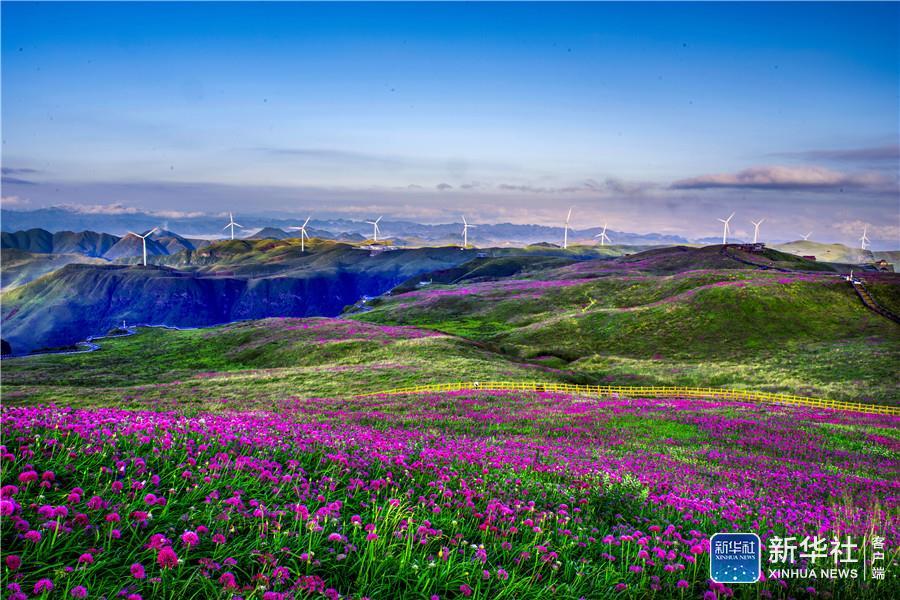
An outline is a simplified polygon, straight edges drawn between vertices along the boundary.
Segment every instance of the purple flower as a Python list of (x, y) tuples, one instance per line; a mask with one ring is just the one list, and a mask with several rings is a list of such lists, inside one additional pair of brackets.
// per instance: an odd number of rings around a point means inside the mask
[(181, 537), (183, 544), (189, 548), (196, 546), (199, 542), (199, 537), (194, 531), (188, 531), (183, 533)]

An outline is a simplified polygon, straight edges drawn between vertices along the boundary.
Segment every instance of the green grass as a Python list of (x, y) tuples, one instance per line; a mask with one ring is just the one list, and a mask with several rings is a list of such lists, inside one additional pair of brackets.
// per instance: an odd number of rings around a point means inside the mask
[[(583, 380), (636, 385), (674, 385), (749, 388), (865, 402), (896, 403), (900, 390), (894, 366), (900, 361), (900, 327), (865, 308), (847, 284), (834, 277), (811, 277), (780, 273), (741, 270), (693, 271), (672, 276), (609, 276), (570, 281), (568, 285), (533, 290), (512, 288), (509, 283), (445, 286), (385, 299), (374, 310), (352, 317), (366, 322), (408, 324), (480, 340), (507, 355), (578, 373)], [(889, 304), (899, 297), (900, 286), (887, 282), (875, 286), (877, 295)]]
[[(900, 327), (864, 308), (847, 284), (827, 278), (780, 283), (792, 275), (744, 270), (694, 271), (671, 276), (611, 276), (565, 280), (562, 285), (547, 287), (541, 280), (437, 286), (409, 294), (385, 297), (370, 311), (353, 315), (349, 321), (321, 319), (274, 319), (187, 331), (144, 329), (139, 336), (104, 340), (100, 352), (65, 356), (46, 356), (4, 361), (3, 400), (16, 403), (50, 401), (82, 405), (150, 402), (227, 405), (219, 402), (249, 396), (264, 407), (283, 397), (329, 396), (369, 392), (426, 382), (490, 379), (508, 379), (755, 389), (865, 402), (895, 403), (900, 394), (894, 366), (900, 361)], [(420, 338), (421, 333), (386, 335), (393, 325), (407, 325), (448, 335)], [(876, 288), (879, 298), (893, 299), (897, 289), (888, 282)]]
[(821, 398), (890, 404), (895, 404), (900, 395), (900, 383), (897, 379), (895, 366), (900, 360), (897, 344), (874, 339), (850, 340), (840, 344), (818, 344), (796, 345), (752, 358), (707, 360), (673, 359), (660, 354), (655, 358), (635, 358), (597, 354), (586, 357), (572, 363), (555, 363), (560, 367), (596, 375), (605, 383), (615, 385), (672, 385), (692, 387), (717, 387), (798, 394)]
[[(508, 379), (550, 381), (575, 381), (576, 376), (544, 367), (517, 362), (498, 355), (468, 341), (450, 336), (408, 337), (420, 334), (414, 330), (396, 335), (379, 334), (380, 328), (356, 322), (325, 319), (272, 319), (197, 330), (140, 329), (138, 335), (100, 340), (101, 350), (91, 353), (36, 356), (3, 361), (3, 399), (10, 404), (53, 402), (58, 404), (122, 406), (155, 403), (222, 409), (230, 402), (247, 400), (266, 407), (284, 398), (351, 395), (428, 382), (455, 381), (459, 379)], [(305, 325), (320, 329), (301, 329)]]

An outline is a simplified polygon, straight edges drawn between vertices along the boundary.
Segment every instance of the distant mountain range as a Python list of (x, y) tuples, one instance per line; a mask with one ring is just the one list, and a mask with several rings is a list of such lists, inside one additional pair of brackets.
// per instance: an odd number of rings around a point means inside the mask
[[(142, 256), (142, 241), (135, 236), (120, 236), (92, 231), (60, 231), (53, 233), (41, 227), (22, 231), (0, 233), (0, 247), (15, 249), (38, 254), (78, 254), (89, 257), (113, 260)], [(152, 256), (173, 254), (185, 250), (194, 250), (209, 244), (209, 240), (185, 238), (173, 232), (159, 229), (147, 238), (147, 253)]]
[[(108, 262), (130, 264), (138, 263), (142, 255), (142, 240), (132, 235), (122, 236), (92, 231), (63, 231), (51, 232), (42, 228), (0, 233), (0, 246), (3, 260), (2, 289), (24, 284), (53, 270), (72, 263)], [(850, 264), (862, 264), (884, 259), (900, 271), (900, 251), (875, 252), (848, 247), (840, 244), (823, 244), (812, 241), (796, 241), (771, 247), (800, 256), (815, 256), (820, 261)], [(161, 229), (147, 237), (147, 252), (150, 262), (180, 267), (198, 258), (192, 254), (217, 242), (208, 239), (187, 237), (166, 229)], [(454, 225), (440, 225), (426, 226), (413, 224), (408, 229), (409, 237), (390, 239), (391, 245), (398, 247), (439, 247), (456, 245), (459, 241), (451, 235), (436, 239), (420, 234), (430, 233), (432, 237), (451, 231)], [(308, 231), (311, 238), (358, 244), (367, 241), (363, 234), (342, 232), (336, 235), (330, 230), (309, 226)], [(520, 234), (521, 238), (540, 239), (543, 231), (554, 229), (540, 226), (495, 225), (479, 227), (479, 235), (490, 229)], [(664, 236), (643, 236), (635, 239), (651, 239), (641, 244), (618, 243), (605, 248), (619, 248), (613, 254), (659, 246), (686, 245), (685, 243), (668, 243)], [(243, 240), (297, 240), (299, 232), (266, 226)], [(571, 234), (571, 248), (599, 247), (588, 235)], [(542, 241), (531, 244), (495, 243), (494, 248), (542, 247), (559, 248), (558, 244)], [(719, 243), (718, 237), (702, 241)], [(352, 222), (340, 222), (341, 227)]]
[[(167, 230), (177, 230), (181, 235), (224, 239), (226, 235), (221, 228), (228, 220), (215, 216), (167, 217), (145, 213), (127, 212), (113, 214), (80, 212), (71, 208), (55, 207), (29, 211), (0, 210), (3, 232), (39, 228), (51, 231), (73, 230), (103, 231), (122, 236), (128, 231), (145, 231), (157, 226)], [(542, 242), (561, 243), (563, 236), (563, 228), (529, 224), (500, 223), (496, 224), (480, 224), (469, 232), (470, 242), (477, 246), (521, 246)], [(462, 223), (426, 224), (403, 220), (381, 220), (379, 237), (391, 238), (395, 245), (448, 245), (460, 243)], [(302, 224), (302, 220), (275, 216), (234, 215), (244, 227), (237, 235), (241, 237), (284, 239), (298, 236), (298, 232), (287, 229)], [(363, 221), (339, 218), (335, 219), (312, 219), (308, 227), (309, 236), (342, 241), (362, 241), (372, 236), (372, 226)], [(687, 239), (681, 236), (655, 233), (641, 234), (609, 230), (607, 234), (613, 243), (621, 245), (672, 245), (689, 243)], [(570, 232), (570, 242), (596, 242), (594, 237), (602, 229), (594, 227)]]

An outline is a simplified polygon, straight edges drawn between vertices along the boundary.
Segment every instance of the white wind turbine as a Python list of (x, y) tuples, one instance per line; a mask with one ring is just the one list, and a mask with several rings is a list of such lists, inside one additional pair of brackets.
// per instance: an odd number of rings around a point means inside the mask
[(573, 209), (574, 208), (570, 207), (566, 218), (564, 230), (564, 241), (563, 248), (567, 250), (568, 233), (570, 229), (570, 222), (571, 214)]
[(724, 224), (723, 229), (723, 245), (727, 244), (727, 236), (730, 231), (729, 223), (735, 214), (734, 212), (726, 219), (717, 219)]
[(142, 240), (143, 258), (143, 266), (147, 266), (147, 255), (146, 238), (159, 229), (155, 227), (144, 235), (140, 235), (133, 232), (128, 232), (129, 234), (139, 238)]
[(301, 235), (301, 252), (305, 252), (305, 244), (304, 239), (310, 239), (306, 231), (306, 227), (309, 222), (311, 217), (307, 217), (303, 225), (299, 227), (291, 227), (288, 229), (295, 230), (299, 230)]
[(606, 241), (612, 243), (606, 233), (607, 228), (607, 224), (604, 224), (602, 231), (598, 234), (593, 237), (600, 238), (600, 246), (604, 246)]
[(231, 228), (231, 240), (234, 240), (234, 227), (244, 228), (235, 222), (233, 218), (233, 214), (229, 211), (229, 222), (223, 229), (223, 230)]
[(759, 230), (760, 225), (765, 221), (765, 217), (758, 222), (752, 221), (753, 220), (749, 221), (754, 225), (754, 236), (753, 243), (755, 244), (758, 242)]
[(379, 216), (375, 221), (366, 221), (366, 223), (373, 225), (373, 243), (378, 241), (377, 235), (380, 230), (378, 224), (382, 217), (383, 216)]
[(861, 249), (866, 251), (866, 247), (870, 240), (867, 236), (867, 223), (864, 227), (864, 231), (862, 237), (860, 238), (861, 244)]
[(466, 220), (463, 214), (462, 219), (464, 224), (463, 231), (463, 249), (468, 248), (467, 236), (467, 232), (468, 228), (475, 228), (475, 225), (469, 225)]
[(812, 231), (811, 231), (806, 234), (801, 236), (804, 241), (808, 241), (810, 236), (812, 235)]

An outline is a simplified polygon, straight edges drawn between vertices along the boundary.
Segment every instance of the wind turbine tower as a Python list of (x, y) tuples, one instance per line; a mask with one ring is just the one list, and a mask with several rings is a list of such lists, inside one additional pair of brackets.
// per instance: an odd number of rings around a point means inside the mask
[(570, 207), (566, 218), (564, 230), (564, 241), (563, 248), (567, 250), (568, 233), (570, 229), (570, 220), (572, 212), (572, 207)]
[(147, 254), (146, 239), (159, 228), (155, 227), (144, 235), (140, 235), (133, 232), (128, 232), (129, 234), (139, 238), (142, 240), (143, 260), (143, 266), (147, 267)]
[(224, 230), (230, 228), (231, 240), (234, 240), (234, 227), (244, 228), (235, 222), (233, 218), (233, 214), (229, 211), (229, 223), (222, 229)]
[(309, 237), (306, 231), (306, 227), (309, 222), (311, 217), (307, 217), (303, 225), (299, 227), (290, 227), (290, 229), (295, 230), (299, 230), (301, 235), (301, 252), (305, 252), (305, 240), (310, 238)]
[(867, 244), (868, 246), (870, 241), (867, 235), (867, 223), (864, 227), (864, 231), (862, 237), (860, 238), (861, 246), (860, 246), (862, 250), (866, 250), (867, 248)]
[(612, 243), (606, 233), (607, 229), (607, 224), (605, 223), (602, 230), (599, 234), (595, 235), (594, 237), (600, 238), (600, 246), (604, 246), (606, 241)]
[(462, 218), (464, 226), (463, 227), (463, 249), (468, 248), (467, 236), (467, 232), (468, 228), (475, 228), (475, 225), (469, 225), (466, 220), (463, 214)]
[(765, 221), (765, 217), (758, 222), (752, 221), (753, 220), (749, 221), (754, 225), (754, 237), (753, 242), (754, 244), (758, 243), (759, 232), (759, 228), (761, 224)]
[(735, 214), (734, 212), (726, 219), (717, 219), (723, 223), (723, 245), (727, 245), (727, 238), (729, 231), (730, 233), (730, 228), (729, 223)]
[(379, 216), (375, 221), (366, 221), (366, 223), (373, 225), (373, 242), (377, 243), (378, 239), (377, 237), (380, 230), (378, 224), (383, 216)]

